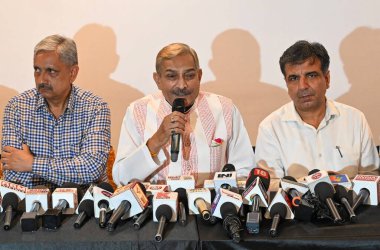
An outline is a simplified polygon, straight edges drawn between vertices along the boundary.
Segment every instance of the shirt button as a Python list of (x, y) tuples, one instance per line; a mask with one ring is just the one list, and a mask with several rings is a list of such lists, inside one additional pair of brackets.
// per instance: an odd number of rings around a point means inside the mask
[(322, 154), (319, 154), (320, 159), (322, 156)]

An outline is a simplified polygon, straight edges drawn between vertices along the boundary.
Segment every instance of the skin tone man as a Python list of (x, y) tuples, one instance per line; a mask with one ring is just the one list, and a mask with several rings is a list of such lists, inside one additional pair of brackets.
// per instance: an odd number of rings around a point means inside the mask
[[(234, 163), (239, 175), (246, 175), (253, 166), (253, 154), (247, 133), (239, 112), (229, 99), (209, 93), (200, 91), (200, 83), (202, 75), (196, 52), (186, 44), (176, 43), (164, 47), (158, 54), (156, 60), (156, 72), (152, 74), (160, 92), (140, 99), (131, 104), (128, 108), (122, 124), (118, 150), (113, 171), (113, 177), (116, 184), (123, 185), (134, 179), (156, 182), (163, 181), (168, 176), (194, 175), (197, 185), (202, 185), (205, 179), (209, 179), (227, 163)], [(171, 136), (174, 132), (181, 135), (179, 157), (178, 161), (172, 162), (170, 158), (170, 150)], [(185, 112), (172, 111), (173, 102), (177, 98), (185, 98)]]
[(31, 187), (39, 184), (54, 187), (69, 181), (87, 185), (97, 180), (103, 175), (109, 149), (110, 123), (110, 112), (107, 104), (97, 97), (73, 85), (79, 71), (76, 47), (74, 40), (57, 35), (53, 35), (45, 38), (35, 46), (33, 65), (36, 88), (25, 92), (11, 99), (6, 108), (4, 114), (1, 161), (6, 180), (16, 182)]
[(344, 173), (353, 178), (357, 173), (372, 173), (377, 172), (379, 160), (370, 129), (363, 113), (352, 107), (330, 100), (326, 96), (326, 92), (330, 85), (329, 56), (325, 48), (320, 43), (310, 43), (306, 41), (298, 41), (286, 50), (280, 59), (280, 67), (285, 80), (289, 95), (292, 101), (272, 113), (261, 122), (256, 143), (256, 159), (259, 166), (266, 169), (270, 172), (273, 181), (271, 185), (273, 190), (277, 188), (276, 180), (286, 175), (290, 175), (297, 178), (307, 175), (310, 170), (317, 169)]

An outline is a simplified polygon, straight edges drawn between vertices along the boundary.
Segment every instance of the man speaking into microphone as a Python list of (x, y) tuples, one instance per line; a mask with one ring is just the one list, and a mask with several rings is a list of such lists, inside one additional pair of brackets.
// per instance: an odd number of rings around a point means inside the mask
[(238, 176), (246, 176), (254, 163), (254, 157), (250, 141), (240, 113), (230, 99), (206, 92), (200, 91), (200, 84), (202, 73), (196, 52), (186, 44), (174, 43), (161, 49), (156, 58), (156, 71), (152, 74), (160, 92), (147, 96), (132, 103), (128, 108), (122, 124), (117, 155), (113, 169), (113, 179), (119, 185), (124, 185), (133, 179), (153, 181), (165, 180), (167, 176), (193, 175), (198, 186), (206, 179), (211, 179), (215, 172), (221, 171), (221, 167), (228, 163), (235, 164)]

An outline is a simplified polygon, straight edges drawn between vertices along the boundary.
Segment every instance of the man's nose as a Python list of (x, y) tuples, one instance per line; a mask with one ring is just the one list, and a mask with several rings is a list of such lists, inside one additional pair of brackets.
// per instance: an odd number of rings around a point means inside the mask
[(301, 76), (299, 82), (298, 86), (300, 90), (301, 89), (305, 89), (309, 88), (308, 80), (307, 77)]
[(185, 76), (180, 76), (178, 81), (177, 85), (180, 89), (184, 89), (187, 88), (187, 82), (185, 78), (183, 77)]

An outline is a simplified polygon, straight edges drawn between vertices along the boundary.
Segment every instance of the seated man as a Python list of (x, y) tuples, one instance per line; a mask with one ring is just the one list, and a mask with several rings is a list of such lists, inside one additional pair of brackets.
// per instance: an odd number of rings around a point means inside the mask
[[(260, 125), (256, 145), (256, 159), (259, 166), (265, 168), (270, 172), (272, 180), (288, 175), (298, 178), (308, 175), (309, 171), (315, 169), (332, 171), (346, 174), (351, 178), (358, 174), (376, 174), (379, 166), (379, 157), (373, 141), (369, 126), (362, 112), (352, 107), (325, 98), (326, 91), (330, 85), (329, 56), (325, 48), (320, 43), (310, 43), (306, 41), (298, 41), (284, 52), (280, 59), (280, 65), (288, 90), (289, 95), (292, 101), (275, 111), (263, 120)], [(276, 182), (272, 182), (272, 189), (278, 188)]]
[(2, 156), (1, 160), (5, 180), (13, 182), (29, 187), (43, 185), (53, 188), (67, 182), (72, 182), (83, 185), (87, 185), (100, 179), (105, 173), (105, 166), (110, 148), (110, 111), (107, 104), (103, 100), (89, 92), (82, 90), (73, 84), (79, 71), (76, 45), (73, 40), (57, 35), (47, 37), (38, 43), (34, 50), (34, 73), (36, 88), (27, 91), (11, 99), (5, 108), (2, 135)]
[[(113, 178), (118, 185), (124, 185), (133, 179), (152, 181), (165, 180), (166, 176), (193, 175), (198, 186), (203, 184), (203, 180), (213, 178), (214, 173), (220, 171), (226, 163), (234, 164), (239, 176), (247, 175), (249, 171), (254, 165), (254, 156), (248, 135), (239, 112), (230, 100), (224, 97), (200, 91), (200, 84), (202, 73), (196, 52), (185, 44), (175, 43), (164, 47), (158, 54), (156, 60), (156, 72), (152, 75), (161, 92), (147, 96), (132, 103), (128, 108), (122, 124), (117, 155), (113, 169)], [(173, 132), (181, 135), (180, 146), (178, 161), (172, 163), (170, 155), (171, 136)], [(172, 111), (172, 103), (177, 98), (185, 98), (185, 112)]]

